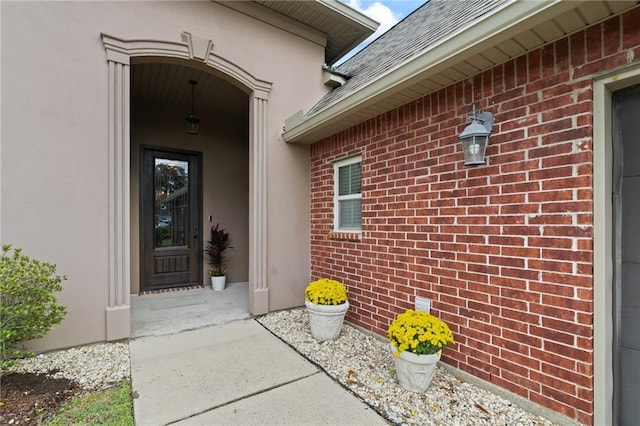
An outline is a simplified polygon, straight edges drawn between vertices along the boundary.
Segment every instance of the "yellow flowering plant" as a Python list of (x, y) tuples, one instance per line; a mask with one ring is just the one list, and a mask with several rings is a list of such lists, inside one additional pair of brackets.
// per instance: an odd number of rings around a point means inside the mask
[(391, 343), (395, 348), (394, 355), (399, 356), (401, 352), (406, 351), (419, 355), (435, 354), (447, 345), (455, 343), (453, 336), (447, 324), (443, 321), (436, 317), (431, 315), (424, 311), (407, 310), (403, 313), (398, 315), (388, 328), (388, 336)]
[(318, 305), (337, 305), (344, 304), (347, 300), (347, 294), (346, 287), (338, 281), (326, 278), (321, 278), (310, 283), (305, 290), (305, 300)]

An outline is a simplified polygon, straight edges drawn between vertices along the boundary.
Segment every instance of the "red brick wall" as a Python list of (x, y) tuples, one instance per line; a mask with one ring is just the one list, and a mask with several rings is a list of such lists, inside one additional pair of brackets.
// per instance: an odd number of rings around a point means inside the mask
[[(631, 11), (449, 87), (316, 143), (312, 148), (312, 276), (337, 278), (348, 286), (352, 306), (347, 319), (383, 336), (396, 313), (413, 307), (415, 295), (433, 299), (432, 313), (449, 322), (458, 343), (442, 353), (445, 362), (584, 423), (593, 423), (592, 128), (592, 74), (640, 60), (640, 7)], [(333, 161), (355, 154), (363, 154), (362, 232), (359, 239), (333, 233)], [(459, 138), (473, 103), (482, 109), (494, 113), (495, 123), (487, 151), (488, 165), (464, 168)]]

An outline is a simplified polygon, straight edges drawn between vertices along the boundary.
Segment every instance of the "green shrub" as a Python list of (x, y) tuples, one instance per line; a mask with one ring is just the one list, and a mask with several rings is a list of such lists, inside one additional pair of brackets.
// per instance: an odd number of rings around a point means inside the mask
[(5, 365), (8, 359), (21, 354), (15, 349), (19, 342), (30, 339), (40, 338), (50, 330), (52, 326), (61, 322), (66, 313), (66, 309), (58, 304), (54, 293), (62, 290), (61, 282), (67, 278), (55, 275), (56, 265), (51, 264), (32, 259), (22, 254), (20, 249), (12, 249), (11, 245), (3, 245), (0, 260), (0, 365)]

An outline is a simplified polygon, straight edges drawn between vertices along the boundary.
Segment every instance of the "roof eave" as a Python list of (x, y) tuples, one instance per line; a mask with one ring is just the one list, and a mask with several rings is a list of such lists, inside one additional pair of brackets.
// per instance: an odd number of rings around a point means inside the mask
[(350, 21), (356, 23), (365, 28), (375, 31), (379, 25), (379, 23), (358, 10), (354, 9), (339, 1), (335, 0), (316, 0), (316, 2), (321, 4), (328, 8), (333, 10), (337, 13), (342, 15)]
[(529, 28), (549, 19), (574, 7), (578, 2), (570, 2), (559, 0), (544, 2), (528, 2), (515, 0), (497, 9), (472, 26), (451, 36), (417, 56), (410, 59), (387, 72), (349, 96), (329, 106), (286, 130), (282, 135), (285, 142), (292, 143), (310, 144), (350, 126), (340, 127), (340, 118), (357, 112), (395, 92), (403, 89), (414, 83), (444, 70), (476, 53), (489, 43), (498, 43), (512, 36), (520, 31), (519, 25), (526, 22)]
[(351, 22), (353, 26), (358, 26), (362, 32), (362, 36), (355, 40), (332, 58), (329, 60), (327, 65), (332, 65), (349, 52), (356, 47), (374, 33), (381, 24), (359, 11), (354, 9), (339, 1), (333, 0), (316, 0), (316, 2), (342, 16), (347, 20)]

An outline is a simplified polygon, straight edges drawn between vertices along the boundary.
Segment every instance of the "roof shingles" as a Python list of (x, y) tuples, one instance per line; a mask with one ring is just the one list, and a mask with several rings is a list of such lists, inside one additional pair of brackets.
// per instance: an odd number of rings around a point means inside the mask
[(510, 0), (429, 0), (419, 8), (349, 60), (336, 68), (337, 73), (352, 76), (344, 85), (336, 88), (327, 94), (304, 115), (306, 119), (356, 92), (383, 75), (452, 35), (471, 25), (479, 18), (497, 8)]

